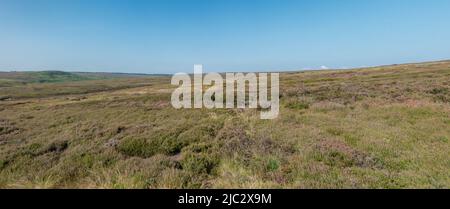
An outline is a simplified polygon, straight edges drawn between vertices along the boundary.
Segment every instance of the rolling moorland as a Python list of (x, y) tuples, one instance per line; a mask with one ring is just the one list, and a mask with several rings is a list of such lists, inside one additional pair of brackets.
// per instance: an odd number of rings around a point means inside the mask
[(170, 95), (175, 86), (170, 86), (170, 76), (122, 75), (54, 72), (0, 73), (0, 188), (450, 188), (450, 61), (385, 66), (362, 69), (289, 72), (280, 74), (280, 116), (274, 120), (260, 120), (258, 109), (191, 109), (175, 110), (170, 103)]

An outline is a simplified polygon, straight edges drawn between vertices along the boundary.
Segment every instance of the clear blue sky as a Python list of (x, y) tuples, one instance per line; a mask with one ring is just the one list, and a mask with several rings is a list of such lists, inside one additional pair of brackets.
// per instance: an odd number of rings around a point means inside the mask
[(158, 73), (191, 72), (193, 64), (204, 64), (206, 71), (242, 71), (293, 70), (326, 66), (334, 68), (366, 66), (445, 59), (450, 59), (450, 0), (311, 0), (307, 1), (269, 0), (145, 0), (140, 1), (106, 0), (0, 0), (0, 70), (50, 70)]

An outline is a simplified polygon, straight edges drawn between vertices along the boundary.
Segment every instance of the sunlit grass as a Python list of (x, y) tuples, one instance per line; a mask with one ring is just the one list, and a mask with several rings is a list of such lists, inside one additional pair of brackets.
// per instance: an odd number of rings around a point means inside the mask
[(0, 87), (0, 96), (6, 96), (10, 98), (0, 102), (0, 187), (5, 188), (288, 188), (450, 188), (450, 62), (401, 65), (356, 70), (285, 73), (281, 75), (280, 88), (281, 95), (280, 116), (274, 120), (260, 120), (258, 110), (218, 109), (211, 110), (201, 109), (177, 110), (171, 107), (169, 77), (151, 78), (144, 77), (18, 85), (9, 83), (9, 87)]

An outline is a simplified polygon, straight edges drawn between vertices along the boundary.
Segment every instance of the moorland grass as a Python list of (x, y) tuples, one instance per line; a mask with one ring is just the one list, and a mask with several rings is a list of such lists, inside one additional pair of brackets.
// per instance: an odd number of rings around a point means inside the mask
[(33, 83), (0, 88), (0, 96), (9, 96), (8, 100), (0, 101), (0, 187), (5, 188), (450, 188), (450, 62), (399, 65), (353, 70), (336, 70), (282, 73), (280, 79), (281, 104), (279, 118), (272, 120), (260, 120), (258, 109), (192, 109), (176, 110), (170, 106), (170, 93), (174, 86), (169, 86), (169, 77), (151, 78), (139, 77), (102, 80), (74, 81), (58, 83)]

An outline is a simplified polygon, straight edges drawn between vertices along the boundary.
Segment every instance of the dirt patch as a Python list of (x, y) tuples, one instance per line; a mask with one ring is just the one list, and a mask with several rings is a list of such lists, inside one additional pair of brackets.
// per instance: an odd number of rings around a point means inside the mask
[(429, 105), (430, 105), (430, 103), (426, 101), (418, 100), (414, 100), (410, 99), (403, 102), (405, 103), (407, 107), (417, 108), (418, 107), (423, 107)]
[(104, 144), (104, 147), (113, 147), (113, 148), (117, 147), (117, 146), (120, 142), (119, 138), (115, 137), (114, 137), (110, 139)]
[(67, 149), (69, 145), (67, 141), (58, 141), (51, 143), (47, 148), (42, 151), (42, 153), (48, 153), (52, 152), (57, 153), (61, 153)]
[(170, 103), (167, 101), (157, 101), (157, 102), (150, 104), (149, 107), (151, 109), (162, 109), (168, 107), (169, 107)]
[(15, 123), (8, 121), (10, 120), (0, 119), (0, 135), (6, 135), (16, 133), (19, 131), (19, 127), (18, 129), (15, 125)]
[(16, 135), (20, 133), (20, 129), (17, 127), (16, 127), (15, 123), (5, 119), (0, 119), (0, 144), (5, 144), (9, 136), (11, 136)]

